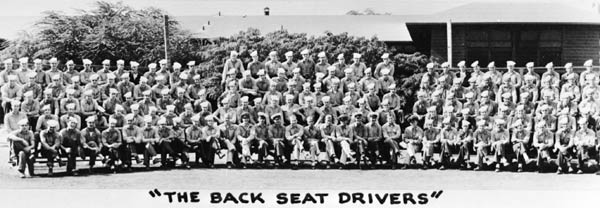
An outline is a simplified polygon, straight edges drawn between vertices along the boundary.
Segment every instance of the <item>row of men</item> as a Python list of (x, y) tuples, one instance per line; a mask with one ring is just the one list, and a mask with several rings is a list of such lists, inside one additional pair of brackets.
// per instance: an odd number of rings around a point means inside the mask
[[(299, 125), (296, 116), (289, 117), (290, 124), (286, 126), (282, 120), (283, 114), (271, 115), (272, 124), (268, 124), (269, 117), (260, 111), (257, 124), (251, 124), (250, 113), (243, 113), (239, 124), (233, 123), (235, 116), (227, 115), (223, 124), (217, 125), (218, 119), (208, 113), (192, 115), (192, 126), (183, 127), (181, 119), (174, 118), (171, 127), (163, 116), (154, 125), (152, 116), (145, 116), (140, 127), (135, 124), (135, 115), (129, 114), (125, 116), (126, 125), (118, 129), (116, 119), (110, 117), (107, 129), (100, 131), (96, 126), (97, 120), (103, 117), (91, 116), (86, 119), (87, 127), (80, 130), (78, 118), (70, 117), (65, 128), (60, 129), (58, 120), (47, 120), (48, 128), (36, 133), (30, 130), (27, 118), (19, 121), (19, 129), (12, 132), (8, 137), (18, 158), (19, 170), (24, 178), (26, 167), (33, 176), (33, 164), (37, 154), (46, 158), (50, 176), (56, 159), (61, 165), (60, 156), (67, 157), (67, 173), (76, 174), (76, 157), (89, 158), (89, 169), (92, 173), (97, 157), (103, 158), (103, 163), (112, 170), (123, 168), (130, 171), (133, 157), (138, 163), (142, 162), (149, 169), (153, 157), (160, 153), (162, 167), (169, 167), (169, 162), (180, 160), (185, 168), (190, 168), (187, 152), (195, 152), (196, 164), (201, 160), (208, 167), (214, 167), (215, 153), (222, 157), (219, 150), (225, 149), (228, 169), (236, 166), (244, 168), (253, 163), (261, 168), (267, 155), (273, 156), (275, 168), (290, 164), (293, 169), (299, 167), (302, 152), (306, 155), (314, 169), (321, 165), (329, 169), (334, 163), (342, 168), (354, 163), (363, 168), (375, 168), (377, 164), (390, 164), (394, 170), (399, 164), (402, 150), (408, 155), (408, 164), (416, 164), (416, 153), (423, 152), (422, 163), (424, 168), (434, 167), (438, 162), (440, 170), (457, 164), (469, 170), (471, 151), (476, 153), (476, 170), (481, 170), (485, 165), (485, 156), (492, 156), (496, 171), (500, 171), (506, 163), (517, 163), (519, 173), (531, 160), (531, 155), (536, 155), (538, 171), (544, 171), (553, 156), (556, 156), (557, 173), (574, 172), (571, 159), (577, 159), (577, 172), (582, 173), (588, 159), (598, 160), (599, 141), (596, 132), (588, 127), (588, 121), (585, 117), (578, 120), (578, 129), (571, 126), (568, 118), (560, 118), (556, 134), (547, 128), (544, 120), (538, 121), (533, 132), (525, 128), (526, 124), (519, 118), (508, 127), (506, 119), (496, 118), (491, 126), (483, 119), (476, 122), (476, 128), (467, 118), (461, 119), (459, 129), (452, 126), (450, 117), (443, 118), (442, 127), (436, 127), (431, 120), (426, 120), (422, 129), (418, 124), (419, 118), (413, 115), (409, 119), (410, 126), (402, 129), (389, 114), (385, 125), (380, 125), (378, 113), (367, 114), (368, 122), (364, 123), (362, 113), (356, 112), (350, 117), (344, 115), (339, 117), (339, 124), (334, 124), (332, 115), (327, 115), (323, 124), (317, 125), (313, 117), (307, 118), (307, 125)], [(435, 153), (441, 153), (438, 161), (433, 158)], [(254, 160), (251, 154), (258, 154), (258, 160)]]

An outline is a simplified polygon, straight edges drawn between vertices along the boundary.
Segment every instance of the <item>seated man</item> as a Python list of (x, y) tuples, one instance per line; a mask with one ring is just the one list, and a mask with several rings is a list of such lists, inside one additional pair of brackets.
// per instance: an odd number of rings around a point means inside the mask
[(17, 156), (18, 164), (18, 170), (20, 173), (22, 178), (26, 178), (25, 171), (26, 167), (29, 172), (30, 177), (34, 176), (33, 157), (33, 153), (35, 152), (34, 139), (34, 134), (29, 128), (28, 119), (23, 119), (18, 122), (19, 127), (20, 126), (19, 130), (13, 131), (8, 135), (8, 139), (12, 145), (12, 149)]
[(400, 155), (400, 147), (399, 143), (401, 142), (401, 137), (402, 133), (401, 128), (395, 121), (394, 116), (390, 115), (386, 116), (386, 123), (382, 127), (384, 141), (385, 143), (391, 151), (390, 159), (389, 163), (393, 164), (392, 165), (392, 169), (395, 169), (398, 164), (398, 159)]
[(220, 138), (221, 148), (228, 150), (227, 151), (227, 168), (230, 169), (239, 162), (238, 149), (240, 149), (239, 142), (236, 134), (238, 131), (238, 126), (234, 123), (236, 119), (235, 120), (235, 115), (229, 114), (225, 114), (225, 119), (224, 123), (219, 126), (221, 133), (221, 140)]
[(445, 168), (450, 166), (450, 159), (453, 153), (457, 150), (459, 141), (457, 137), (457, 131), (453, 126), (450, 121), (451, 121), (450, 117), (446, 117), (443, 121), (443, 128), (440, 133), (441, 151), (440, 159), (441, 165), (439, 168), (440, 170), (444, 170)]
[[(292, 165), (292, 169), (298, 169), (299, 164), (300, 154), (303, 148), (303, 141), (302, 137), (303, 133), (303, 126), (299, 125), (296, 116), (292, 114), (289, 118), (290, 124), (287, 126), (285, 131), (286, 145), (288, 148), (288, 151), (286, 151), (286, 155), (290, 155), (290, 160), (294, 160), (294, 163)], [(289, 148), (291, 148), (291, 152), (290, 150)]]
[(501, 170), (501, 163), (502, 159), (506, 159), (506, 155), (505, 146), (509, 144), (510, 138), (509, 132), (506, 128), (506, 121), (502, 119), (496, 119), (495, 122), (496, 123), (496, 127), (492, 132), (492, 142), (491, 151), (494, 152), (496, 167), (495, 171), (498, 172)]
[[(215, 153), (217, 153), (220, 148), (220, 144), (221, 132), (219, 128), (216, 124), (216, 119), (213, 115), (209, 115), (204, 118), (207, 124), (202, 130), (203, 134), (203, 141), (204, 150), (206, 158), (206, 161), (203, 161), (207, 167), (214, 168), (214, 157)], [(219, 154), (219, 157), (222, 158), (221, 154)]]
[(47, 158), (48, 173), (49, 177), (53, 175), (53, 170), (54, 160), (56, 159), (61, 167), (63, 162), (60, 160), (59, 154), (60, 144), (62, 139), (60, 134), (57, 132), (59, 124), (57, 120), (50, 120), (47, 122), (48, 128), (41, 131), (39, 135), (40, 137), (40, 142), (41, 146), (40, 148), (42, 157)]
[(555, 150), (558, 150), (558, 155), (556, 163), (558, 167), (557, 174), (563, 174), (563, 167), (568, 166), (568, 172), (573, 172), (570, 161), (573, 155), (573, 148), (574, 144), (573, 142), (574, 132), (569, 124), (568, 118), (564, 117), (559, 120), (559, 129), (556, 134)]
[(102, 132), (102, 147), (101, 154), (106, 158), (108, 158), (105, 163), (105, 166), (109, 167), (109, 168), (113, 173), (117, 173), (117, 168), (121, 166), (121, 159), (120, 157), (121, 153), (126, 146), (121, 144), (123, 143), (122, 136), (121, 132), (117, 129), (116, 124), (117, 126), (117, 120), (113, 119), (109, 119), (109, 123), (108, 128)]
[(310, 153), (311, 161), (311, 165), (312, 169), (315, 169), (317, 164), (318, 156), (321, 152), (320, 146), (324, 146), (322, 142), (321, 141), (322, 136), (321, 134), (321, 130), (315, 126), (315, 117), (311, 116), (307, 116), (306, 119), (307, 125), (304, 129), (303, 138), (304, 136), (304, 149), (309, 151)]
[(368, 154), (370, 161), (371, 168), (375, 168), (376, 163), (381, 151), (381, 144), (383, 140), (382, 128), (378, 121), (378, 114), (374, 112), (369, 114), (369, 122), (364, 126), (366, 126), (368, 137), (367, 135), (368, 149)]
[(422, 143), (423, 141), (423, 168), (426, 169), (432, 166), (431, 162), (434, 154), (435, 146), (440, 144), (440, 139), (440, 130), (436, 127), (433, 126), (433, 121), (431, 120), (426, 120), (424, 124), (424, 129)]
[(537, 150), (538, 154), (537, 156), (537, 160), (538, 172), (543, 172), (545, 166), (548, 162), (550, 158), (550, 154), (553, 149), (554, 145), (554, 134), (550, 130), (546, 128), (546, 122), (543, 120), (539, 120), (537, 123), (537, 127), (534, 134), (533, 141), (533, 145)]
[(62, 139), (61, 144), (60, 151), (61, 149), (61, 154), (67, 156), (67, 174), (72, 175), (78, 175), (78, 171), (76, 169), (76, 158), (79, 151), (82, 136), (80, 131), (77, 127), (79, 124), (79, 120), (75, 118), (71, 117), (68, 122), (67, 127), (61, 130), (60, 133)]
[(423, 130), (417, 125), (420, 119), (419, 116), (413, 115), (409, 119), (410, 126), (405, 129), (403, 136), (403, 141), (399, 144), (403, 147), (407, 149), (408, 159), (407, 165), (416, 164), (416, 160), (415, 156), (416, 152), (420, 152), (422, 147)]
[(477, 156), (477, 167), (473, 170), (478, 171), (483, 169), (484, 158), (488, 155), (489, 149), (491, 145), (491, 135), (490, 131), (486, 127), (486, 121), (484, 120), (479, 120), (477, 123), (477, 130), (473, 133), (474, 141), (474, 149), (476, 150)]
[[(148, 115), (143, 117), (144, 124), (140, 131), (142, 135), (140, 140), (136, 142), (136, 151), (139, 153), (142, 149), (144, 156), (143, 163), (147, 170), (151, 169), (150, 168), (150, 159), (158, 154), (155, 147), (158, 143), (159, 138), (157, 130), (155, 125), (152, 124), (153, 120), (152, 116)], [(153, 163), (158, 162), (155, 160), (153, 160)]]
[(268, 126), (266, 122), (268, 117), (265, 113), (261, 112), (258, 112), (258, 122), (255, 127), (254, 130), (254, 134), (255, 138), (252, 142), (251, 146), (253, 151), (258, 154), (258, 162), (257, 167), (261, 169), (263, 164), (264, 166), (264, 159), (268, 154), (268, 144), (267, 140), (268, 136)]
[(203, 138), (202, 132), (202, 128), (200, 124), (200, 119), (201, 119), (200, 115), (195, 115), (191, 117), (192, 123), (193, 124), (185, 129), (185, 134), (186, 144), (190, 147), (190, 151), (194, 152), (195, 154), (195, 161), (199, 166), (199, 159), (202, 158), (203, 163), (206, 165), (207, 160), (203, 150), (204, 149), (202, 140)]
[(127, 171), (131, 171), (131, 156), (133, 156), (138, 164), (142, 162), (138, 154), (137, 141), (141, 141), (142, 133), (140, 128), (134, 124), (134, 120), (135, 116), (132, 114), (127, 114), (125, 117), (125, 121), (126, 123), (122, 129), (124, 146), (125, 145), (131, 155), (123, 155), (123, 162), (127, 167)]
[(341, 115), (338, 119), (341, 123), (337, 126), (336, 133), (336, 138), (335, 142), (337, 146), (341, 147), (340, 160), (341, 165), (340, 168), (343, 168), (348, 165), (348, 160), (354, 156), (354, 152), (351, 149), (351, 145), (353, 137), (353, 130), (350, 125), (350, 118), (346, 115)]
[(462, 120), (461, 124), (461, 128), (457, 133), (456, 137), (457, 135), (456, 141), (457, 139), (457, 145), (459, 145), (459, 154), (457, 159), (457, 163), (462, 167), (460, 168), (470, 169), (470, 150), (472, 149), (473, 143), (473, 131), (471, 128), (471, 124), (470, 122), (466, 120)]
[(529, 162), (529, 158), (528, 153), (530, 141), (530, 135), (529, 131), (525, 129), (520, 118), (512, 123), (513, 131), (511, 140), (513, 151), (515, 155), (517, 164), (517, 172), (522, 172), (523, 168), (523, 164), (527, 164)]
[(250, 113), (244, 111), (240, 117), (242, 122), (238, 126), (236, 134), (237, 135), (237, 139), (241, 148), (241, 157), (242, 155), (241, 162), (242, 168), (247, 168), (247, 164), (253, 163), (251, 156), (251, 152), (250, 150), (252, 141), (254, 140), (254, 136), (253, 126), (250, 122)]
[(163, 117), (158, 120), (157, 123), (160, 127), (157, 129), (158, 139), (157, 143), (160, 148), (161, 156), (161, 168), (168, 168), (169, 164), (168, 165), (167, 154), (171, 155), (171, 161), (174, 162), (178, 160), (176, 159), (181, 159), (184, 163), (183, 165), (187, 167), (187, 157), (183, 154), (180, 156), (178, 151), (176, 151), (176, 148), (179, 143), (181, 143), (180, 138), (177, 138), (177, 133), (173, 129), (168, 127), (166, 118)]
[(96, 127), (96, 116), (90, 116), (86, 118), (87, 127), (81, 131), (82, 139), (80, 151), (79, 156), (83, 159), (89, 156), (89, 172), (93, 174), (93, 168), (95, 164), (96, 158), (100, 153), (101, 149), (102, 135), (100, 131)]
[(282, 164), (286, 163), (285, 158), (290, 158), (285, 156), (285, 147), (286, 143), (284, 142), (285, 138), (285, 128), (282, 123), (282, 117), (280, 113), (270, 116), (274, 123), (269, 126), (268, 135), (270, 146), (272, 146), (274, 149), (275, 168), (280, 168)]
[(576, 149), (578, 161), (577, 173), (579, 174), (583, 173), (584, 162), (588, 159), (592, 158), (596, 158), (597, 154), (595, 146), (596, 142), (596, 135), (594, 131), (588, 127), (588, 122), (587, 118), (580, 118), (579, 122), (580, 128), (575, 134), (573, 141), (574, 145)]

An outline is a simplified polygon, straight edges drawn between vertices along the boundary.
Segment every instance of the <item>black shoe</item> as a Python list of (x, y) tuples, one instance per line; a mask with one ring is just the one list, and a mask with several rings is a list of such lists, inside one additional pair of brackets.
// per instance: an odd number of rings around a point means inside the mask
[(48, 176), (53, 176), (53, 170), (54, 169), (50, 168), (48, 170)]
[(232, 169), (233, 166), (231, 162), (228, 162), (227, 165), (227, 169)]

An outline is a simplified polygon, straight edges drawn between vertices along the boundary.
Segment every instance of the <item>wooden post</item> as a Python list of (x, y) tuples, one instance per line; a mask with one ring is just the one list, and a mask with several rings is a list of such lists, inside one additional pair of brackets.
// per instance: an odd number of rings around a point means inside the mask
[(164, 15), (164, 52), (165, 58), (167, 61), (167, 63), (169, 63), (168, 52), (168, 15)]
[(452, 66), (452, 32), (451, 19), (449, 19), (446, 25), (447, 27), (447, 61), (450, 65), (451, 68)]

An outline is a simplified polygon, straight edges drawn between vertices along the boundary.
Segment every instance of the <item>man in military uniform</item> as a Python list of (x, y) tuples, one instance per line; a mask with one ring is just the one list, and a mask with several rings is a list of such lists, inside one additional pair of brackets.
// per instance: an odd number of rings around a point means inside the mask
[(538, 154), (537, 159), (538, 172), (543, 172), (545, 165), (549, 162), (550, 158), (550, 154), (554, 147), (555, 142), (554, 141), (554, 133), (549, 130), (546, 126), (545, 120), (539, 120), (536, 125), (536, 127), (533, 138), (533, 145), (537, 150)]
[(491, 135), (490, 131), (486, 128), (486, 124), (485, 120), (480, 120), (478, 121), (477, 122), (477, 128), (473, 134), (474, 140), (474, 149), (476, 150), (477, 156), (477, 167), (473, 170), (477, 171), (482, 170), (484, 167), (484, 159), (487, 155), (489, 151), (489, 149), (491, 145)]
[(383, 140), (383, 137), (381, 125), (379, 123), (378, 114), (374, 112), (369, 114), (369, 123), (366, 124), (367, 132), (368, 151), (367, 152), (370, 162), (371, 168), (375, 168), (379, 154), (381, 153), (381, 144)]
[(381, 72), (382, 69), (388, 69), (391, 76), (394, 76), (395, 72), (394, 62), (393, 64), (390, 60), (389, 53), (385, 53), (380, 57), (382, 58), (382, 62), (378, 63), (375, 69), (375, 73), (374, 74), (375, 78), (379, 78), (383, 76)]
[(321, 130), (321, 137), (322, 137), (321, 141), (325, 144), (325, 148), (326, 154), (325, 161), (326, 169), (332, 168), (331, 167), (331, 163), (332, 159), (336, 164), (338, 159), (335, 152), (335, 146), (334, 141), (336, 141), (337, 140), (336, 135), (337, 126), (334, 124), (332, 115), (326, 115), (324, 118), (324, 124), (322, 124), (320, 128)]
[(573, 172), (573, 168), (571, 167), (571, 163), (570, 161), (573, 155), (573, 149), (574, 144), (573, 139), (575, 135), (574, 131), (569, 124), (567, 118), (563, 118), (559, 120), (559, 129), (556, 134), (555, 150), (556, 149), (558, 153), (556, 162), (558, 167), (557, 174), (563, 174), (563, 167), (568, 167), (568, 172)]
[(289, 118), (290, 123), (285, 129), (285, 133), (286, 145), (287, 149), (286, 151), (286, 155), (290, 155), (290, 158), (288, 158), (290, 161), (293, 160), (292, 169), (297, 169), (299, 166), (300, 154), (303, 148), (303, 135), (304, 131), (302, 126), (298, 124), (298, 121), (295, 115), (291, 114)]
[(513, 130), (511, 140), (512, 145), (512, 149), (515, 155), (517, 164), (517, 172), (523, 172), (523, 165), (529, 163), (529, 158), (528, 153), (530, 141), (530, 129), (525, 129), (522, 119), (518, 119), (511, 123)]
[(275, 152), (274, 156), (275, 160), (275, 164), (276, 168), (280, 168), (282, 164), (287, 162), (285, 158), (290, 158), (285, 155), (285, 149), (286, 145), (285, 140), (285, 128), (282, 123), (282, 115), (278, 113), (271, 116), (271, 120), (272, 119), (274, 123), (269, 126), (268, 135), (270, 145), (274, 148)]
[(85, 119), (87, 123), (87, 127), (81, 131), (81, 143), (79, 155), (82, 159), (89, 157), (89, 173), (93, 173), (93, 168), (95, 164), (97, 156), (100, 154), (102, 145), (102, 135), (100, 131), (95, 127), (96, 116), (90, 116)]
[(422, 141), (423, 145), (423, 168), (426, 169), (433, 166), (431, 162), (432, 162), (433, 157), (436, 144), (437, 145), (439, 145), (440, 141), (440, 130), (435, 126), (434, 125), (432, 120), (426, 120), (424, 124), (424, 128)]
[(117, 169), (121, 164), (121, 153), (122, 148), (126, 146), (123, 145), (122, 136), (121, 132), (116, 128), (117, 120), (113, 119), (109, 119), (108, 125), (108, 129), (104, 130), (102, 133), (102, 148), (101, 152), (105, 158), (109, 159), (105, 162), (104, 162), (107, 167), (116, 174)]
[(441, 157), (440, 159), (441, 165), (438, 169), (443, 170), (450, 166), (450, 159), (458, 146), (459, 140), (457, 131), (452, 124), (450, 117), (445, 117), (443, 120), (443, 127), (440, 133), (441, 153)]
[(58, 133), (59, 125), (58, 121), (54, 120), (47, 121), (48, 129), (41, 130), (39, 136), (40, 142), (41, 148), (40, 146), (41, 155), (47, 159), (48, 173), (49, 177), (53, 175), (54, 160), (58, 160), (59, 166), (62, 165), (62, 161), (60, 159), (59, 155), (59, 151), (62, 139), (60, 134)]
[(253, 161), (251, 157), (251, 145), (253, 141), (255, 136), (254, 131), (254, 127), (251, 123), (251, 119), (250, 113), (245, 112), (240, 115), (240, 123), (237, 127), (235, 134), (236, 134), (238, 144), (236, 144), (236, 151), (236, 158), (239, 153), (241, 157), (241, 161), (240, 161), (242, 168), (246, 169), (248, 164), (252, 165)]
[[(327, 70), (330, 66), (330, 65), (327, 60), (327, 57), (325, 52), (320, 52), (318, 55), (318, 62), (315, 66), (315, 79), (317, 77), (316, 75), (319, 73), (326, 75), (328, 74), (328, 70)], [(306, 78), (308, 78), (307, 76)]]
[(254, 131), (255, 140), (251, 143), (253, 143), (252, 146), (254, 146), (255, 152), (257, 152), (258, 156), (258, 162), (257, 167), (261, 169), (264, 164), (264, 159), (268, 154), (268, 146), (269, 126), (267, 125), (267, 121), (268, 115), (263, 112), (258, 111), (260, 112), (257, 113), (258, 118), (258, 122), (255, 126)]
[(71, 117), (68, 122), (68, 126), (60, 131), (60, 134), (62, 139), (60, 148), (60, 152), (67, 157), (67, 174), (74, 175), (78, 175), (78, 171), (76, 169), (76, 156), (78, 155), (81, 144), (82, 135), (78, 127), (80, 121), (78, 119)]
[(221, 138), (220, 140), (222, 148), (227, 150), (227, 168), (230, 169), (234, 167), (239, 161), (238, 154), (238, 149), (240, 149), (239, 142), (237, 135), (239, 127), (235, 123), (235, 115), (228, 114), (224, 116), (223, 124), (220, 125), (219, 128), (221, 132)]
[[(386, 123), (382, 127), (382, 131), (384, 142), (391, 151), (389, 163), (393, 164), (392, 165), (392, 169), (395, 169), (398, 164), (398, 159), (400, 155), (400, 146), (402, 131), (400, 126), (395, 122), (394, 118), (391, 114), (386, 116)], [(384, 154), (388, 153), (384, 150)]]
[(12, 131), (8, 134), (7, 138), (10, 142), (12, 146), (11, 148), (17, 156), (18, 158), (18, 170), (22, 178), (26, 177), (25, 173), (25, 169), (27, 168), (30, 176), (34, 176), (33, 158), (33, 154), (35, 151), (35, 141), (33, 132), (29, 128), (29, 122), (27, 119), (23, 119), (18, 122), (19, 127), (20, 126), (19, 130)]
[(250, 55), (252, 59), (252, 61), (248, 63), (247, 67), (246, 67), (248, 71), (250, 71), (251, 76), (254, 78), (258, 78), (258, 73), (259, 71), (264, 69), (265, 68), (265, 64), (262, 63), (259, 59), (258, 53), (257, 51), (253, 51)]
[(592, 129), (588, 128), (589, 123), (587, 118), (583, 117), (578, 120), (580, 129), (576, 132), (573, 138), (573, 145), (576, 149), (578, 166), (578, 174), (582, 174), (583, 172), (582, 168), (584, 167), (584, 162), (588, 159), (596, 157), (597, 153), (597, 149), (595, 148), (595, 144), (597, 144), (596, 137), (596, 133)]
[(310, 56), (310, 51), (307, 49), (305, 49), (301, 51), (302, 60), (300, 60), (297, 64), (300, 69), (300, 74), (305, 78), (311, 80), (313, 80), (315, 76), (315, 63)]

